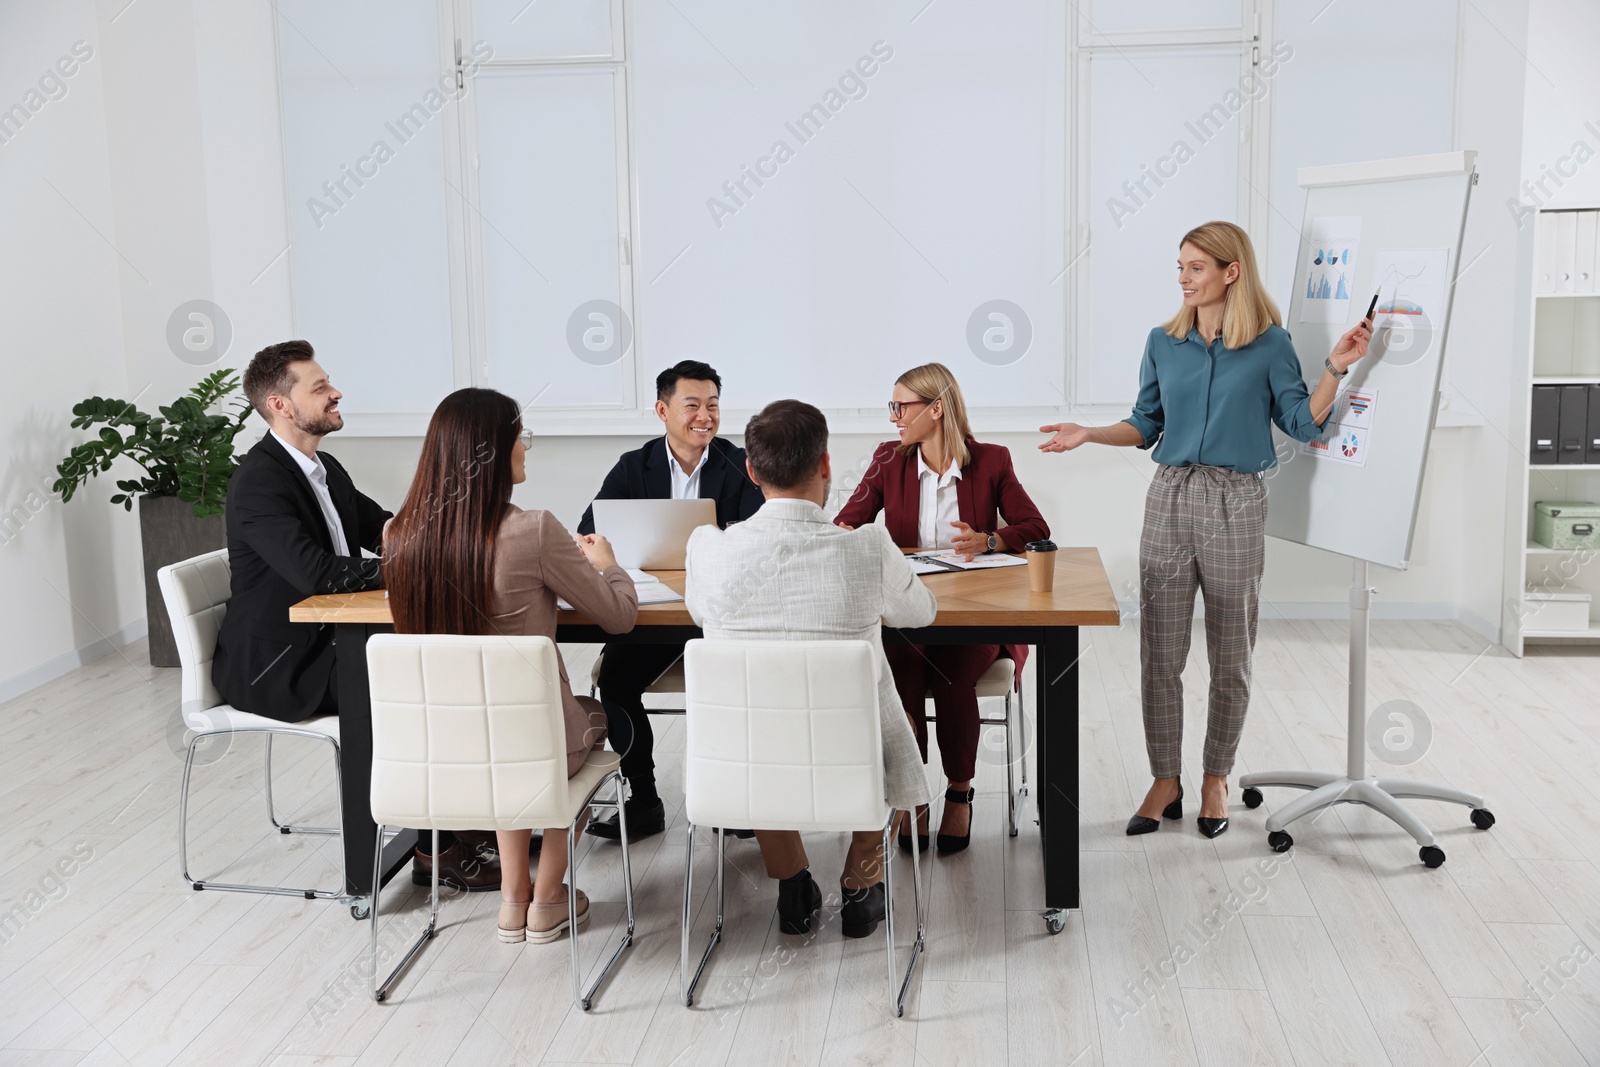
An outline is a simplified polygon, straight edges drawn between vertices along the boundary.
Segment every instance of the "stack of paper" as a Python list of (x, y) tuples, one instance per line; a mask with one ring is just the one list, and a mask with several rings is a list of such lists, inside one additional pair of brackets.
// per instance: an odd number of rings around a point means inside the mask
[(934, 552), (925, 552), (907, 556), (915, 574), (922, 575), (951, 571), (983, 570), (1026, 565), (1026, 557), (998, 553), (978, 555), (969, 561), (953, 549)]

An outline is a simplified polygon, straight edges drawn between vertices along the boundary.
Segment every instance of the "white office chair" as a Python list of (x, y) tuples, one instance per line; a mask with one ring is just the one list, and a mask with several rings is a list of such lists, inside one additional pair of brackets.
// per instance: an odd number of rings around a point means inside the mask
[(687, 689), (685, 796), (691, 846), (686, 852), (680, 971), (684, 1004), (692, 1007), (694, 990), (721, 937), (724, 921), (723, 832), (717, 832), (715, 927), (692, 977), (689, 956), (693, 894), (693, 832), (695, 825), (827, 832), (877, 830), (882, 833), (887, 908), (886, 921), (889, 1002), (900, 1017), (913, 972), (925, 947), (925, 917), (920, 890), (920, 861), (912, 849), (916, 935), (903, 977), (896, 968), (894, 890), (891, 839), (894, 811), (886, 802), (877, 691), (878, 657), (867, 641), (762, 641), (701, 639), (688, 642), (684, 658)]
[[(634, 899), (619, 757), (611, 752), (592, 752), (577, 776), (566, 775), (566, 736), (556, 647), (546, 637), (377, 634), (367, 641), (373, 736), (371, 806), (377, 826), (376, 869), (386, 826), (432, 829), (436, 855), (439, 829), (567, 829), (569, 851), (568, 892), (573, 1000), (585, 1011), (635, 935)], [(627, 922), (619, 943), (587, 991), (582, 991), (577, 914), (577, 820), (591, 805), (616, 807), (620, 821)], [(378, 970), (378, 895), (371, 907), (374, 998), (381, 1003), (393, 981), (435, 932), (438, 913), (438, 867), (434, 866), (429, 923), (385, 979)], [(596, 794), (609, 783), (615, 785), (612, 798), (597, 801)]]
[[(1023, 689), (1015, 661), (1001, 654), (975, 684), (978, 698), (1004, 698), (1004, 711), (1001, 718), (983, 717), (980, 704), (980, 726), (1000, 725), (1004, 728), (1008, 798), (1008, 815), (1009, 837), (1018, 836), (1017, 812), (1021, 798), (1028, 793), (1026, 758), (1020, 761), (1014, 759), (1012, 742), (1013, 724), (1012, 709), (1014, 696), (1016, 700), (1017, 713), (1016, 722), (1023, 730), (1026, 739), (1026, 720)], [(926, 715), (926, 722), (937, 722), (937, 716), (931, 712)], [(1020, 787), (1016, 782), (1020, 771)]]
[(282, 833), (341, 834), (342, 827), (295, 826), (278, 821), (272, 799), (272, 742), (276, 736), (298, 736), (329, 744), (332, 751), (335, 785), (340, 783), (339, 719), (330, 715), (292, 724), (235, 709), (223, 702), (210, 677), (217, 639), (231, 591), (228, 553), (224, 548), (161, 568), (157, 576), (177, 646), (182, 674), (182, 718), (193, 735), (187, 747), (180, 794), (179, 829), (179, 855), (182, 877), (195, 890), (217, 890), (347, 900), (342, 858), (339, 889), (327, 890), (200, 881), (190, 876), (187, 859), (187, 819), (191, 777), (197, 747), (203, 738), (235, 734), (264, 734), (266, 739), (266, 793), (270, 823)]

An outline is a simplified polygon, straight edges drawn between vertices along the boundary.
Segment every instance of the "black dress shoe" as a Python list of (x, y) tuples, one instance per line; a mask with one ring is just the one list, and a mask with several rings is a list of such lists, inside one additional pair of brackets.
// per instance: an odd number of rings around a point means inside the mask
[[(1227, 831), (1229, 821), (1228, 817), (1212, 818), (1202, 816), (1197, 818), (1197, 826), (1203, 836), (1214, 839)], [(1227, 792), (1227, 787), (1225, 783), (1225, 797)]]
[[(909, 852), (912, 846), (912, 833), (910, 828), (916, 820), (927, 813), (927, 806), (919, 806), (914, 817), (908, 815), (905, 825), (907, 828), (899, 832), (897, 836), (897, 842), (900, 849)], [(928, 833), (920, 832), (915, 834), (917, 852), (926, 852), (929, 847), (930, 838)]]
[(841, 927), (844, 937), (863, 938), (872, 934), (886, 915), (886, 900), (884, 886), (882, 882), (863, 889), (850, 889), (840, 885), (844, 904), (841, 913)]
[(468, 892), (498, 890), (501, 883), (501, 867), (498, 859), (486, 858), (458, 840), (436, 857), (429, 856), (418, 850), (414, 855), (412, 880), (415, 885), (431, 886), (433, 868), (437, 862), (440, 885)]
[[(1125, 833), (1129, 836), (1141, 835), (1157, 831), (1160, 827), (1158, 820), (1135, 814), (1128, 822)], [(1180, 781), (1178, 797), (1163, 809), (1163, 817), (1170, 820), (1178, 820), (1182, 818), (1182, 805), (1183, 791)]]
[(813, 918), (822, 905), (821, 890), (807, 870), (800, 878), (779, 880), (778, 910), (780, 931), (786, 934), (801, 935), (809, 933), (812, 927)]
[[(625, 802), (630, 841), (636, 841), (662, 832), (665, 827), (665, 811), (663, 802), (657, 799), (643, 804), (630, 800)], [(607, 840), (620, 841), (620, 823), (616, 814), (603, 820), (593, 821), (588, 825), (586, 833)]]
[(945, 799), (950, 802), (965, 803), (969, 808), (969, 826), (966, 835), (952, 835), (941, 832), (937, 834), (937, 851), (942, 855), (954, 854), (964, 850), (969, 846), (971, 834), (971, 805), (975, 795), (975, 789), (970, 787), (965, 791), (949, 789), (945, 793)]

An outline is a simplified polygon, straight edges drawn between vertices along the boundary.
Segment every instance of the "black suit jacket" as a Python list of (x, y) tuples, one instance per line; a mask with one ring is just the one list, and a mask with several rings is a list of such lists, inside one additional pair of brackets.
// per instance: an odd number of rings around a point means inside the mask
[[(334, 663), (333, 628), (289, 622), (289, 606), (311, 595), (381, 588), (380, 561), (336, 554), (329, 528), (308, 479), (286, 449), (270, 432), (245, 455), (230, 482), (225, 508), (232, 592), (220, 631), (212, 670), (213, 680), (224, 700), (238, 709), (286, 721), (299, 721), (312, 716), (325, 699)], [(381, 550), (383, 524), (391, 514), (358, 491), (339, 461), (326, 452), (318, 452), (326, 469), (329, 492), (351, 549)]]
[[(745, 451), (720, 438), (712, 438), (699, 482), (699, 497), (716, 501), (717, 521), (720, 527), (749, 518), (763, 505), (764, 498), (758, 486), (751, 481), (745, 470)], [(637, 449), (623, 454), (606, 477), (595, 499), (670, 499), (672, 494), (670, 463), (665, 437), (657, 437)], [(579, 534), (594, 533), (593, 505), (585, 511), (578, 527)]]

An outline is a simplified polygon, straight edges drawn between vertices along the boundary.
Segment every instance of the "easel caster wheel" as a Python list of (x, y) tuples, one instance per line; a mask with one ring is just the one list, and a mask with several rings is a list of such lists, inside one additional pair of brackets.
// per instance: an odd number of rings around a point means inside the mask
[(1436, 846), (1424, 846), (1419, 851), (1420, 860), (1430, 869), (1439, 868), (1445, 861), (1445, 852)]
[(1471, 822), (1477, 828), (1481, 830), (1486, 830), (1492, 827), (1496, 822), (1495, 817), (1491, 812), (1486, 809), (1474, 809), (1471, 813)]
[(1066, 917), (1066, 909), (1050, 909), (1043, 914), (1049, 933), (1053, 935), (1059, 934), (1064, 928)]
[(1289, 833), (1280, 830), (1270, 832), (1268, 836), (1268, 845), (1276, 852), (1280, 853), (1287, 852), (1293, 845), (1293, 839)]
[(1263, 802), (1263, 796), (1259, 789), (1252, 787), (1248, 787), (1242, 791), (1242, 800), (1246, 807), (1250, 809), (1257, 809)]
[(364, 920), (370, 917), (370, 908), (362, 905), (352, 905), (349, 910), (352, 918), (358, 920)]

